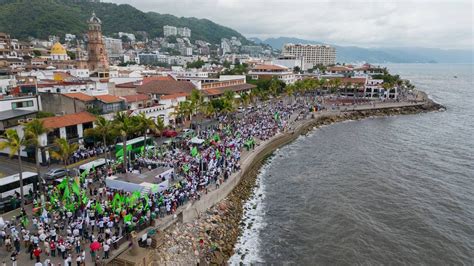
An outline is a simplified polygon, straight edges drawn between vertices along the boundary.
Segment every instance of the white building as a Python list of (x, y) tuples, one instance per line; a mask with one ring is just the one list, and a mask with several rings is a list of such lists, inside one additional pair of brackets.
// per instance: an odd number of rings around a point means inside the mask
[(293, 55), (288, 55), (286, 56), (280, 56), (271, 61), (273, 62), (271, 64), (284, 66), (290, 69), (294, 69), (295, 67), (299, 67), (303, 72), (304, 70), (305, 72), (306, 68), (303, 57), (297, 57)]
[(120, 38), (123, 38), (121, 37), (126, 36), (131, 42), (135, 42), (136, 40), (136, 39), (135, 35), (131, 33), (120, 32), (118, 33)]
[(177, 35), (184, 37), (190, 38), (191, 36), (191, 30), (189, 28), (185, 27), (181, 28), (177, 28)]
[(163, 26), (163, 29), (164, 37), (172, 36), (176, 36), (178, 33), (177, 28), (173, 26), (165, 25), (167, 26)]
[(111, 58), (117, 58), (123, 55), (123, 51), (122, 40), (120, 39), (116, 39), (107, 37), (103, 37), (105, 45), (107, 52), (108, 57)]
[(305, 64), (305, 68), (309, 69), (316, 65), (320, 64), (325, 65), (332, 65), (336, 63), (336, 52), (335, 48), (327, 45), (316, 45), (294, 44), (284, 44), (282, 51), (283, 55), (292, 55), (298, 57), (303, 57)]
[(222, 39), (221, 42), (221, 47), (223, 56), (224, 55), (228, 53), (231, 53), (232, 51), (231, 46), (229, 42), (230, 41), (226, 39)]
[(268, 65), (260, 64), (252, 68), (248, 73), (251, 79), (257, 80), (264, 79), (268, 80), (274, 78), (276, 78), (288, 84), (292, 84), (296, 82), (296, 76), (293, 71), (288, 68), (284, 66), (276, 65)]

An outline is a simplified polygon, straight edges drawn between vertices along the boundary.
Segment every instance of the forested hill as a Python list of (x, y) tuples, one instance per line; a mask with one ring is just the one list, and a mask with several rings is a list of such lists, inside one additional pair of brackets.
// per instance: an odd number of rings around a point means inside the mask
[(235, 30), (217, 24), (207, 19), (187, 18), (152, 12), (143, 12), (130, 5), (119, 5), (111, 3), (96, 3), (85, 0), (0, 0), (0, 32), (5, 32), (18, 39), (25, 39), (30, 36), (45, 39), (50, 35), (63, 36), (67, 33), (79, 35), (86, 33), (88, 20), (94, 10), (102, 21), (104, 34), (109, 35), (120, 32), (136, 33), (140, 31), (148, 32), (149, 37), (156, 37), (163, 36), (163, 26), (168, 25), (180, 27), (188, 27), (192, 32), (192, 40), (203, 40), (215, 44), (220, 43), (220, 38), (240, 37), (245, 44), (247, 39)]

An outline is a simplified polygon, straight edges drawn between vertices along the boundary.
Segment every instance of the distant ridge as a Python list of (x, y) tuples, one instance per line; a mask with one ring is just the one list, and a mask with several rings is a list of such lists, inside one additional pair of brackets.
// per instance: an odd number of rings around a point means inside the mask
[[(448, 50), (428, 48), (410, 47), (382, 48), (364, 48), (353, 46), (343, 46), (333, 45), (337, 50), (337, 62), (361, 62), (363, 61), (375, 63), (474, 63), (473, 55), (473, 51), (465, 50)], [(285, 43), (319, 44), (325, 44), (324, 42), (287, 37), (281, 37), (277, 38), (269, 38), (265, 40), (261, 40), (257, 38), (248, 38), (252, 41), (258, 40), (262, 43), (270, 45), (273, 49), (277, 49), (281, 50)]]
[(112, 33), (123, 32), (136, 33), (141, 31), (148, 33), (149, 37), (163, 36), (163, 26), (168, 25), (191, 28), (192, 34), (192, 40), (203, 40), (215, 44), (220, 43), (220, 38), (229, 38), (233, 36), (241, 38), (244, 44), (248, 42), (246, 38), (236, 31), (230, 28), (219, 25), (207, 19), (187, 18), (152, 12), (143, 12), (127, 4), (118, 5), (113, 3), (104, 3), (93, 0), (0, 0), (0, 32), (8, 32), (13, 38), (25, 39), (30, 36), (45, 39), (50, 35), (56, 35), (63, 36), (67, 33), (81, 35), (85, 33), (87, 29), (86, 21), (94, 10), (103, 23), (103, 30), (105, 34), (110, 36)]

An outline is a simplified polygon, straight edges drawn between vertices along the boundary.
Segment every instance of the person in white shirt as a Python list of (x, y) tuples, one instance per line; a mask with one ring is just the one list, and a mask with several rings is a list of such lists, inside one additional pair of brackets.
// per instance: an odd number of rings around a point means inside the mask
[(104, 253), (104, 257), (102, 258), (107, 259), (109, 258), (109, 255), (110, 245), (106, 243), (104, 243), (103, 247)]

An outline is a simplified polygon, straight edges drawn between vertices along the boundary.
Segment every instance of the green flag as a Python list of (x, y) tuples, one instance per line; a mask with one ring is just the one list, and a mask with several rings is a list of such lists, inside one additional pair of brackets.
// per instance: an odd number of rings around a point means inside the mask
[(81, 180), (84, 180), (87, 176), (89, 173), (88, 169), (84, 171), (81, 173)]
[(96, 207), (97, 212), (100, 214), (104, 213), (103, 212), (103, 209), (100, 203), (98, 202), (97, 202), (95, 207)]
[(193, 147), (191, 151), (191, 153), (192, 157), (196, 157), (198, 154), (198, 152), (197, 147)]
[(78, 196), (80, 196), (80, 189), (79, 185), (75, 182), (73, 182), (71, 186), (73, 192)]
[(231, 149), (230, 148), (226, 148), (226, 155), (228, 158), (231, 154)]
[(68, 199), (69, 199), (70, 195), (70, 193), (69, 186), (66, 186), (63, 193), (63, 198), (62, 198), (63, 200)]
[(131, 222), (132, 220), (132, 215), (131, 214), (127, 214), (124, 218), (124, 222)]
[(218, 160), (221, 156), (220, 152), (217, 148), (215, 155), (216, 153), (216, 157)]
[(85, 193), (83, 193), (82, 198), (82, 202), (85, 206), (87, 204), (89, 200)]
[(73, 202), (70, 203), (65, 206), (66, 209), (72, 212), (75, 211), (75, 206)]
[(26, 227), (27, 227), (29, 223), (28, 217), (27, 216), (23, 216), (21, 222), (25, 228)]
[(144, 208), (146, 211), (149, 207), (149, 200), (148, 195), (145, 194), (144, 196), (145, 204)]
[(217, 142), (220, 141), (220, 138), (218, 134), (216, 133), (213, 138), (215, 138), (213, 139)]
[(182, 170), (183, 168), (183, 171), (187, 173), (188, 172), (190, 168), (188, 164), (184, 164), (186, 165), (183, 165)]
[(116, 193), (112, 202), (112, 206), (114, 209), (121, 205), (122, 204), (122, 200), (120, 194), (117, 193), (117, 195)]
[(68, 180), (67, 178), (63, 178), (63, 179), (59, 185), (57, 186), (60, 190), (64, 190), (68, 185)]
[(277, 112), (275, 112), (274, 117), (275, 120), (279, 121), (280, 120), (279, 113)]

